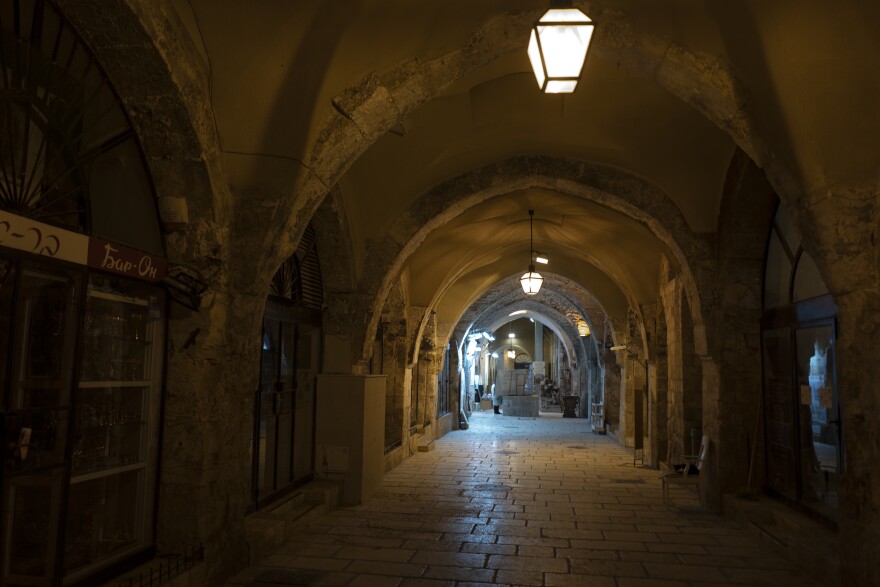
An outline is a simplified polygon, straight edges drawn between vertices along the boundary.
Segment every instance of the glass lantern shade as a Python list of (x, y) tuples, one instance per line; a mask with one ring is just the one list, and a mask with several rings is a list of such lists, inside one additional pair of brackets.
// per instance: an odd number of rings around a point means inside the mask
[(521, 285), (524, 291), (528, 295), (534, 295), (538, 293), (541, 287), (543, 280), (542, 276), (536, 272), (533, 265), (529, 267), (529, 271), (521, 277)]
[(545, 93), (572, 93), (576, 88), (594, 29), (592, 21), (580, 10), (571, 8), (549, 9), (533, 27), (528, 48), (528, 55), (540, 89)]

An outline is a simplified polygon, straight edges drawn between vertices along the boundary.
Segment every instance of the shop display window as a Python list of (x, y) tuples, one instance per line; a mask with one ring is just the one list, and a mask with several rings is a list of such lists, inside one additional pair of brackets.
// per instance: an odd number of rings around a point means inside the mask
[(89, 283), (83, 319), (78, 385), (72, 425), (74, 429), (64, 558), (67, 577), (84, 575), (110, 562), (152, 544), (152, 495), (155, 482), (161, 366), (162, 314), (159, 295), (155, 288), (130, 281), (93, 275)]

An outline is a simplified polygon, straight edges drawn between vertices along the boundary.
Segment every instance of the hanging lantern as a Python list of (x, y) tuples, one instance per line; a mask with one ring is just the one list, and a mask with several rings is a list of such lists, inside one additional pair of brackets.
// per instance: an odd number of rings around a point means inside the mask
[(579, 321), (577, 327), (579, 336), (584, 337), (589, 336), (591, 332), (590, 331), (589, 327), (585, 321)]
[(547, 11), (533, 27), (528, 48), (528, 53), (540, 90), (545, 93), (570, 93), (574, 91), (578, 83), (594, 29), (594, 25), (589, 17), (579, 10), (570, 7), (570, 2), (557, 4), (567, 4), (567, 7), (554, 7)]
[(528, 295), (533, 295), (538, 293), (541, 287), (543, 279), (541, 275), (534, 271), (534, 266), (530, 264), (528, 273), (523, 275), (520, 281), (524, 291)]
[[(542, 276), (536, 272), (534, 264), (530, 264), (528, 268), (528, 272), (523, 275), (520, 280), (522, 288), (527, 295), (534, 295), (538, 293), (541, 287), (543, 280)], [(530, 222), (530, 261), (533, 257), (533, 218), (534, 210), (529, 210)]]
[(513, 359), (515, 359), (516, 355), (516, 352), (512, 349), (510, 350), (508, 350), (507, 353), (508, 358)]

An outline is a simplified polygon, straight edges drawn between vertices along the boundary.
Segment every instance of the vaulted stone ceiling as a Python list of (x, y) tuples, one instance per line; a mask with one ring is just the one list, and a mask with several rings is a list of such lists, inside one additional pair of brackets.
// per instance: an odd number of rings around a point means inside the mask
[[(880, 88), (856, 97), (844, 84), (822, 84), (822, 75), (856, 82), (866, 61), (876, 67), (880, 48), (872, 30), (843, 30), (828, 11), (846, 11), (850, 23), (878, 7), (854, 0), (835, 3), (699, 0), (600, 0), (575, 3), (598, 23), (579, 89), (573, 95), (549, 96), (538, 93), (526, 56), (527, 25), (549, 7), (546, 0), (368, 0), (297, 1), (175, 0), (175, 5), (210, 73), (215, 120), (231, 184), (240, 193), (284, 194), (293, 189), (292, 172), (279, 172), (307, 162), (338, 97), (367, 78), (422, 67), (425, 98), (374, 141), (367, 136), (362, 156), (346, 163), (337, 184), (360, 268), (369, 243), (383, 240), (443, 182), (503, 183), (499, 177), (480, 177), (476, 171), (526, 156), (589, 164), (587, 175), (617, 174), (632, 181), (605, 180), (612, 196), (628, 199), (639, 182), (652, 190), (652, 201), (665, 201), (667, 219), (678, 214), (684, 221), (665, 228), (679, 238), (683, 230), (695, 235), (715, 232), (726, 170), (737, 145), (762, 165), (777, 165), (788, 174), (784, 179), (810, 193), (836, 181), (818, 161), (831, 162), (854, 177), (876, 174), (875, 156), (851, 157), (880, 130), (876, 116), (858, 125), (844, 113), (837, 122), (810, 115), (814, 107), (838, 102), (857, 113), (877, 110), (868, 98)], [(551, 256), (550, 271), (587, 289), (610, 315), (621, 320), (628, 306), (656, 300), (658, 269), (664, 257), (675, 268), (678, 262), (647, 222), (598, 197), (595, 202), (558, 182), (512, 183), (472, 201), (456, 192), (457, 207), (447, 220), (418, 237), (390, 269), (406, 278), (410, 302), (437, 310), (440, 322), (455, 323), (470, 305), (495, 284), (525, 271), (528, 258), (528, 209), (536, 209), (535, 248)], [(455, 79), (433, 79), (449, 72)], [(444, 206), (431, 199), (439, 215)]]

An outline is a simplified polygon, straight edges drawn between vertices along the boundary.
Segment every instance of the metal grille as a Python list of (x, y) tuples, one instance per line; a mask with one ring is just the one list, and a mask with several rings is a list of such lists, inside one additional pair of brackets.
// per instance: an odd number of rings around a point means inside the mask
[(188, 549), (182, 554), (165, 557), (143, 570), (122, 580), (117, 587), (134, 587), (157, 586), (169, 582), (195, 566), (199, 562), (204, 560), (204, 547), (201, 545)]
[[(74, 30), (53, 5), (45, 0), (13, 0), (0, 2), (0, 167), (0, 209), (22, 216), (88, 233), (99, 232), (106, 237), (106, 231), (120, 219), (113, 215), (107, 216), (107, 207), (115, 204), (107, 198), (145, 199), (143, 211), (156, 207), (137, 139), (121, 103), (96, 59)], [(137, 183), (125, 183), (124, 194), (111, 195), (96, 187), (107, 181), (118, 183), (123, 172), (125, 181), (137, 179)], [(136, 239), (127, 243), (143, 247), (135, 230), (114, 237)], [(92, 218), (92, 206), (103, 208), (102, 215)]]

